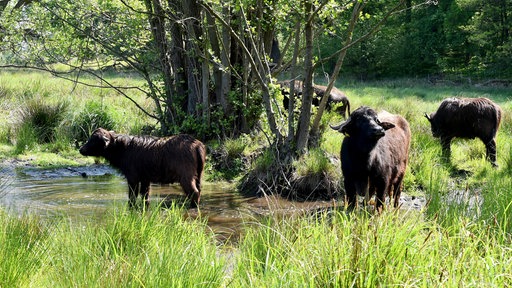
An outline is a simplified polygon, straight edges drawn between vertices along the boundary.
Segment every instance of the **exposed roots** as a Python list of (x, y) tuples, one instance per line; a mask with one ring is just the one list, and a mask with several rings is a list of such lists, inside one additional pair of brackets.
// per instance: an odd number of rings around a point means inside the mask
[(245, 175), (238, 186), (238, 190), (244, 195), (261, 197), (265, 195), (276, 194), (286, 198), (300, 201), (327, 200), (338, 198), (344, 194), (341, 190), (340, 179), (331, 175), (326, 172), (321, 172), (302, 176), (297, 173), (290, 157), (282, 157), (283, 159), (274, 154), (273, 162), (262, 167), (257, 166)]

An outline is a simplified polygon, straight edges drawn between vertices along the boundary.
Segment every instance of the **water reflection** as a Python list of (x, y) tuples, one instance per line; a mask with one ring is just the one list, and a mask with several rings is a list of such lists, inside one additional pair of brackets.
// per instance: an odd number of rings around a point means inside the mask
[[(3, 181), (6, 185), (0, 198), (0, 205), (12, 213), (21, 214), (27, 213), (34, 214), (44, 217), (66, 217), (74, 221), (102, 219), (114, 207), (127, 207), (127, 184), (123, 177), (115, 174), (107, 173), (102, 176), (81, 177), (82, 172), (64, 176), (60, 173), (48, 172), (34, 172), (26, 171), (22, 173), (10, 173), (11, 181)], [(203, 183), (200, 209), (185, 209), (186, 217), (206, 219), (209, 227), (221, 241), (237, 239), (245, 223), (252, 222), (266, 215), (275, 214), (281, 214), (286, 215), (317, 208), (332, 206), (331, 202), (322, 201), (312, 202), (291, 202), (277, 197), (249, 198), (241, 196), (228, 183)], [(184, 195), (179, 185), (152, 185), (150, 197), (152, 210), (158, 207), (169, 207), (173, 202), (177, 205), (186, 205)]]

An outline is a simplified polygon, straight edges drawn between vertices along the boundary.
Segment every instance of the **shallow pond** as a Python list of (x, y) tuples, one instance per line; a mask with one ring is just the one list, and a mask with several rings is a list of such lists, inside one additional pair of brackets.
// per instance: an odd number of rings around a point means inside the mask
[[(110, 217), (111, 208), (127, 206), (127, 184), (123, 177), (107, 165), (92, 165), (94, 166), (41, 170), (28, 168), (18, 169), (9, 168), (1, 170), (2, 180), (0, 190), (0, 205), (12, 213), (20, 214), (27, 213), (34, 214), (44, 217), (66, 217), (74, 221), (78, 221), (91, 219), (100, 221), (105, 217)], [(226, 183), (206, 183), (202, 184), (202, 191), (200, 209), (188, 209), (185, 216), (195, 218), (200, 216), (208, 220), (208, 225), (221, 241), (238, 238), (244, 223), (251, 222), (267, 215), (294, 215), (334, 207), (341, 202), (325, 201), (299, 202), (286, 200), (279, 197), (248, 198), (242, 196)], [(180, 205), (184, 204), (185, 198), (180, 185), (152, 185), (150, 197), (152, 209), (156, 209), (160, 203), (164, 206), (173, 203)], [(404, 195), (400, 201), (406, 209), (417, 209), (423, 206), (424, 200), (411, 198)]]
[[(108, 166), (100, 165), (95, 166), (44, 170), (27, 168), (21, 169), (5, 169), (1, 171), (3, 187), (0, 187), (0, 205), (11, 213), (20, 214), (28, 213), (50, 218), (57, 217), (66, 217), (74, 221), (92, 219), (101, 221), (102, 217), (109, 217), (110, 208), (127, 206), (127, 185), (125, 179)], [(230, 238), (237, 239), (243, 223), (252, 221), (266, 215), (275, 214), (286, 215), (324, 208), (333, 207), (333, 202), (327, 201), (299, 202), (289, 201), (276, 197), (257, 198), (243, 197), (227, 183), (210, 183), (206, 182), (202, 186), (200, 209), (186, 209), (186, 216), (194, 218), (200, 216), (206, 218), (209, 226), (217, 235), (220, 241)], [(150, 195), (151, 209), (157, 209), (158, 205), (166, 206), (175, 203), (180, 206), (186, 201), (180, 185), (152, 185)]]

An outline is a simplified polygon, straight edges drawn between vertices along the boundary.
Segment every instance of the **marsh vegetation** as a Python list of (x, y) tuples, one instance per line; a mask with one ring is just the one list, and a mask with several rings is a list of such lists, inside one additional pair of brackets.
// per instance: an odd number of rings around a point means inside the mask
[[(102, 222), (82, 216), (79, 222), (63, 216), (49, 219), (28, 213), (14, 214), (5, 209), (0, 214), (0, 245), (0, 283), (4, 286), (32, 287), (105, 286), (149, 286), (270, 287), (274, 286), (309, 287), (386, 286), (390, 285), (459, 287), (464, 286), (508, 286), (512, 284), (511, 216), (512, 192), (511, 130), (512, 126), (510, 92), (507, 87), (477, 87), (470, 85), (433, 85), (420, 80), (399, 80), (367, 83), (352, 82), (336, 85), (350, 97), (352, 107), (365, 105), (403, 115), (410, 122), (412, 133), (410, 160), (404, 183), (404, 195), (427, 198), (428, 204), (420, 210), (393, 209), (389, 206), (380, 216), (364, 209), (347, 214), (342, 205), (343, 188), (338, 185), (337, 207), (291, 214), (272, 212), (272, 203), (267, 204), (269, 213), (262, 217), (244, 219), (240, 225), (240, 234), (235, 241), (219, 241), (204, 216), (183, 217), (189, 212), (178, 202), (164, 209), (157, 209), (157, 202), (148, 213), (131, 212), (120, 206), (109, 207)], [(79, 156), (76, 146), (85, 140), (80, 132), (102, 125), (123, 133), (142, 134), (151, 132), (151, 120), (127, 103), (125, 98), (100, 88), (74, 87), (71, 83), (33, 72), (0, 72), (0, 159), (4, 165), (15, 165), (20, 172), (25, 164), (40, 169), (92, 165), (95, 160)], [(434, 111), (442, 99), (454, 96), (486, 96), (501, 106), (505, 114), (497, 139), (498, 168), (493, 168), (485, 159), (485, 146), (478, 140), (457, 140), (453, 143), (451, 162), (443, 162), (440, 143), (431, 134), (424, 112)], [(205, 178), (207, 182), (226, 181), (237, 183), (252, 168), (265, 173), (273, 164), (273, 154), (268, 152), (267, 129), (263, 120), (261, 129), (235, 139), (207, 142), (209, 153)], [(341, 116), (328, 112), (322, 119), (323, 134), (320, 147), (293, 160), (299, 178), (320, 173), (340, 181), (339, 152), (342, 136), (326, 126), (342, 121)], [(41, 131), (31, 114), (47, 114)], [(111, 75), (115, 81), (138, 82), (128, 76)], [(2, 177), (1, 189), (6, 189), (7, 177)]]

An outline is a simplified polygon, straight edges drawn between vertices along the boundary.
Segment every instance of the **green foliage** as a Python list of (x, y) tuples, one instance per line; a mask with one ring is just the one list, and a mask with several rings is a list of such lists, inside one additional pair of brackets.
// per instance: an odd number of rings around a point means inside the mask
[(51, 284), (59, 286), (113, 286), (134, 287), (144, 286), (175, 287), (189, 287), (199, 283), (212, 287), (218, 287), (223, 277), (222, 261), (215, 253), (216, 249), (212, 237), (204, 232), (204, 224), (199, 221), (190, 222), (182, 220), (180, 209), (173, 207), (163, 215), (159, 213), (148, 215), (141, 215), (137, 213), (117, 212), (101, 225), (89, 223), (82, 230), (63, 223), (53, 232), (52, 240), (48, 244), (49, 253), (59, 257), (52, 257), (41, 268), (46, 270), (46, 274), (33, 280), (34, 282), (44, 286)]
[(236, 138), (230, 138), (223, 141), (218, 145), (211, 142), (207, 145), (213, 148), (210, 154), (214, 161), (209, 161), (207, 168), (210, 180), (232, 180), (237, 177), (246, 170), (248, 154), (248, 146), (251, 140), (247, 135)]
[[(264, 221), (247, 232), (240, 241), (240, 251), (233, 274), (233, 282), (235, 286), (267, 287), (377, 287), (382, 285), (389, 286), (433, 286), (456, 287), (479, 283), (495, 286), (507, 285), (511, 280), (509, 272), (505, 272), (512, 264), (508, 258), (510, 253), (506, 247), (508, 242), (486, 229), (462, 217), (457, 218), (459, 222), (445, 229), (430, 221), (424, 221), (420, 213), (384, 213), (376, 217), (369, 217), (365, 214), (354, 213), (350, 215), (337, 211), (310, 216)], [(464, 265), (468, 269), (460, 269)]]
[[(391, 17), (376, 35), (350, 48), (347, 55), (344, 66), (345, 75), (361, 79), (368, 79), (410, 76), (437, 75), (441, 74), (474, 77), (494, 77), (507, 78), (511, 76), (510, 54), (511, 50), (509, 30), (511, 12), (506, 0), (501, 0), (496, 3), (473, 0), (449, 0), (425, 5), (423, 0), (405, 1), (412, 5)], [(389, 5), (372, 3), (366, 6), (363, 14), (370, 16), (361, 18), (355, 33), (355, 39), (370, 31), (379, 20), (383, 11), (393, 5), (390, 0)], [(332, 35), (343, 35), (343, 27), (336, 27), (329, 33), (322, 35), (317, 43), (322, 57), (326, 57), (341, 48), (341, 39)], [(332, 71), (335, 59), (331, 59), (321, 67), (323, 71)]]
[(217, 249), (212, 235), (207, 233), (204, 222), (200, 220), (190, 221), (183, 220), (181, 209), (173, 207), (160, 213), (143, 214), (120, 211), (113, 212), (100, 223), (87, 220), (81, 223), (71, 223), (67, 220), (58, 218), (48, 222), (25, 216), (20, 218), (10, 216), (3, 212), (0, 213), (0, 245), (4, 248), (0, 252), (0, 284), (11, 287), (27, 287), (31, 286), (46, 287), (68, 287), (72, 286), (105, 287), (191, 287), (198, 284), (208, 287), (219, 287), (224, 277), (224, 261), (217, 253)]
[(308, 150), (310, 151), (303, 155), (294, 163), (296, 173), (300, 176), (314, 175), (333, 174), (335, 168), (331, 163), (329, 159), (323, 150), (317, 148), (317, 149)]
[(43, 243), (48, 235), (47, 227), (43, 224), (35, 217), (26, 216), (19, 218), (8, 215), (5, 211), (0, 210), (0, 243), (2, 247), (0, 250), (0, 282), (2, 286), (17, 287), (28, 286), (32, 277), (37, 274), (43, 262), (47, 259), (47, 255), (39, 244)]
[(46, 104), (44, 99), (38, 97), (33, 99), (28, 99), (25, 104), (19, 110), (17, 114), (17, 126), (15, 130), (16, 138), (16, 153), (22, 153), (24, 150), (33, 148), (37, 144), (41, 144), (55, 142), (58, 137), (58, 129), (64, 117), (68, 104), (64, 102), (59, 103), (55, 105)]
[(267, 149), (253, 161), (253, 165), (252, 170), (256, 171), (259, 173), (268, 173), (266, 172), (273, 170), (271, 169), (276, 163), (275, 152), (271, 149)]
[(112, 130), (116, 127), (116, 123), (109, 108), (108, 108), (99, 102), (94, 101), (90, 101), (86, 103), (84, 108), (76, 114), (69, 124), (68, 128), (69, 130), (70, 138), (81, 143), (85, 142), (89, 137), (95, 129), (101, 127), (108, 130)]
[(28, 150), (33, 149), (38, 141), (36, 129), (29, 123), (23, 123), (17, 130), (16, 135), (15, 154), (20, 154)]
[(40, 143), (48, 143), (54, 141), (56, 138), (56, 129), (60, 124), (63, 119), (68, 106), (68, 104), (64, 102), (59, 103), (55, 105), (47, 104), (45, 102), (42, 98), (28, 99), (25, 105), (20, 108), (18, 115), (19, 118), (18, 122), (22, 125), (27, 124), (33, 128), (36, 136)]

